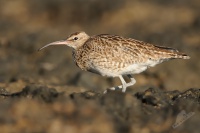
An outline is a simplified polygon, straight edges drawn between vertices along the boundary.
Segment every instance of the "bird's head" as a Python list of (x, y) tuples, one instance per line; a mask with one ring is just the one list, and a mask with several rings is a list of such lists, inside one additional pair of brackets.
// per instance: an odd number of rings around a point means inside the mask
[(39, 51), (49, 46), (54, 45), (66, 45), (73, 48), (74, 49), (76, 49), (82, 46), (90, 37), (91, 36), (89, 36), (84, 32), (77, 32), (72, 34), (68, 37), (67, 38), (67, 39), (62, 40), (53, 42), (46, 45), (39, 49)]

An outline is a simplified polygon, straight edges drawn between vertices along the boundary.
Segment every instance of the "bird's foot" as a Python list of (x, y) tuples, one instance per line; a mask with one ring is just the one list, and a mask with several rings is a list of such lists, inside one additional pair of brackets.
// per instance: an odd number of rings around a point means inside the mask
[(134, 85), (136, 82), (136, 81), (131, 75), (127, 75), (128, 77), (131, 81), (128, 83), (126, 83), (126, 82), (122, 76), (119, 76), (120, 79), (122, 83), (122, 85), (116, 87), (112, 87), (108, 89), (103, 92), (105, 94), (109, 91), (113, 91), (121, 89), (124, 94), (125, 92), (127, 87)]
[(121, 90), (122, 89), (122, 85), (114, 87), (112, 87), (107, 89), (102, 93), (105, 94), (109, 91)]
[(125, 92), (127, 87), (131, 86), (135, 84), (135, 82), (128, 82), (130, 83), (123, 84), (122, 87), (122, 92)]
[(124, 79), (122, 78), (124, 77), (120, 77), (122, 84), (122, 92), (125, 92), (127, 87), (134, 85), (136, 82), (136, 81), (131, 75), (127, 75), (128, 77), (131, 81), (128, 83), (126, 83)]

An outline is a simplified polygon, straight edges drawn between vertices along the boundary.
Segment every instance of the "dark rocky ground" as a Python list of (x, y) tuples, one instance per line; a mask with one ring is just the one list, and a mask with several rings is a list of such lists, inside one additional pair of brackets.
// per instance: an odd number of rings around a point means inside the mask
[[(0, 0), (0, 132), (3, 133), (41, 133), (45, 132), (52, 133), (110, 133), (114, 132), (121, 133), (149, 133), (153, 132), (158, 133), (199, 133), (200, 129), (200, 66), (199, 58), (200, 54), (200, 4), (199, 0), (192, 0), (188, 1), (182, 0), (172, 1), (156, 0), (150, 1), (136, 0), (132, 1), (126, 0), (122, 1), (118, 0), (112, 1), (103, 0), (99, 1), (91, 0), (86, 1), (78, 0), (67, 0), (69, 1), (58, 0), (10, 1)], [(62, 46), (58, 47), (50, 47), (38, 53), (37, 49), (50, 42), (62, 39), (71, 33), (82, 30), (90, 34), (110, 33), (130, 37), (159, 45), (163, 45), (176, 48), (186, 53), (191, 56), (191, 60), (175, 60), (163, 63), (143, 73), (134, 76), (137, 82), (133, 87), (128, 88), (126, 94), (119, 91), (109, 92), (103, 96), (102, 93), (108, 87), (120, 84), (119, 79), (112, 79), (81, 71), (74, 65), (71, 55), (71, 49)], [(175, 128), (171, 127), (175, 124), (179, 126)]]

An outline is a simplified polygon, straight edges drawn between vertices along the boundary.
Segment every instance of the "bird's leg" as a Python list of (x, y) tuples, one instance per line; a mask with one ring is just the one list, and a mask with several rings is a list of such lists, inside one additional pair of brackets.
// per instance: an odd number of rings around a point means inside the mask
[(127, 75), (128, 77), (131, 81), (132, 82), (127, 83), (127, 87), (130, 86), (134, 85), (136, 82), (136, 80), (129, 74)]
[(126, 83), (122, 76), (120, 75), (119, 77), (122, 83), (122, 85), (114, 87), (112, 87), (104, 91), (104, 94), (107, 93), (108, 90), (113, 90), (114, 91), (115, 90), (122, 89), (123, 91), (124, 87), (126, 91)]
[(127, 87), (127, 84), (122, 76), (120, 75), (119, 77), (121, 81), (122, 85), (122, 92), (125, 92)]
[(131, 81), (128, 83), (127, 84), (122, 76), (119, 76), (120, 79), (122, 83), (122, 85), (116, 87), (112, 87), (107, 90), (104, 91), (104, 94), (107, 93), (108, 90), (115, 90), (122, 89), (122, 92), (125, 92), (127, 87), (134, 85), (136, 82), (136, 81), (130, 74), (126, 76), (128, 76), (128, 77)]
[[(131, 81), (128, 83), (127, 84), (122, 76), (119, 76), (120, 79), (122, 83), (122, 87), (122, 92), (125, 92), (127, 87), (134, 85), (136, 82), (136, 80), (129, 74), (127, 75), (128, 77)], [(121, 86), (117, 86), (120, 88)]]

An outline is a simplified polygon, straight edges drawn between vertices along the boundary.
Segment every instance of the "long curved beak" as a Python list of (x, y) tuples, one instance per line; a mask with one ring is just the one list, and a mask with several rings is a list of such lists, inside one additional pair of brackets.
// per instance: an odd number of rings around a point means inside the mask
[(37, 50), (39, 51), (49, 46), (54, 45), (67, 45), (69, 43), (65, 40), (59, 40), (61, 41), (56, 41), (48, 44), (44, 46)]

